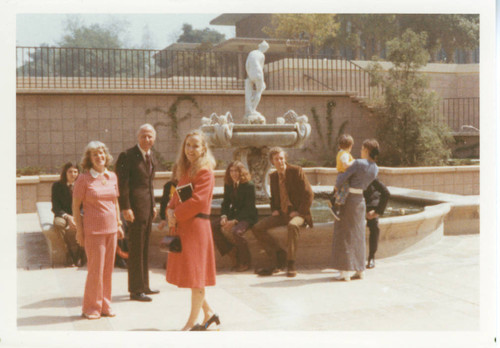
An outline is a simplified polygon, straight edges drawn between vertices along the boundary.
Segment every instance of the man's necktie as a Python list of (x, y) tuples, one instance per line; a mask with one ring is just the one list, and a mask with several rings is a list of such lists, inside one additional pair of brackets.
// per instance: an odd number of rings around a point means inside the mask
[(151, 156), (148, 154), (145, 155), (146, 160), (146, 164), (148, 169), (149, 174), (151, 174), (152, 170), (152, 165)]

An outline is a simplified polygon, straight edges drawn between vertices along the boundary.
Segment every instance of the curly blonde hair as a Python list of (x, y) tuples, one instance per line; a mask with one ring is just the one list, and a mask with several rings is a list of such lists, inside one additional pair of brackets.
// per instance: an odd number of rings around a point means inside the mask
[(105, 166), (107, 167), (112, 163), (113, 159), (113, 158), (105, 144), (99, 141), (91, 141), (86, 147), (80, 164), (83, 170), (88, 171), (93, 167), (93, 165), (91, 159), (91, 154), (93, 151), (97, 151), (101, 149), (103, 150), (106, 156), (106, 161)]
[[(179, 180), (187, 173), (190, 177), (194, 177), (199, 170), (203, 168), (207, 168), (213, 170), (215, 167), (216, 163), (215, 159), (210, 150), (204, 134), (201, 130), (197, 129), (196, 130), (190, 131), (185, 137), (179, 152), (178, 158), (176, 162), (177, 166), (177, 179)], [(202, 147), (204, 151), (201, 156), (197, 159), (195, 163), (190, 163), (185, 154), (185, 148), (187, 139), (191, 137), (200, 137)]]

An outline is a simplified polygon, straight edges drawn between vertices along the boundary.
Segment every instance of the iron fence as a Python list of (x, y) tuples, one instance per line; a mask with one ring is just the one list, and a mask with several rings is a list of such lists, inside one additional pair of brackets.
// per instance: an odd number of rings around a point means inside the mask
[(465, 97), (463, 98), (444, 98), (439, 105), (434, 111), (433, 116), (434, 120), (440, 121), (448, 125), (449, 128), (454, 132), (479, 132), (480, 126), (480, 107), (479, 109), (480, 97)]
[[(17, 89), (67, 89), (172, 90), (238, 91), (244, 89), (246, 52), (222, 52), (202, 50), (157, 50), (135, 49), (68, 48), (60, 47), (16, 47), (16, 63)], [(290, 54), (266, 54), (266, 62), (264, 70), (267, 91), (298, 91), (351, 93), (359, 98), (370, 98), (380, 96), (382, 92), (379, 86), (371, 86), (370, 76), (368, 72), (353, 62), (324, 55)], [(447, 124), (455, 132), (471, 131), (479, 128), (479, 98), (445, 98), (434, 111), (433, 117)]]
[[(17, 61), (17, 88), (57, 89), (154, 89), (177, 90), (244, 90), (246, 53), (237, 52), (223, 52), (200, 50), (156, 50), (44, 47), (17, 47), (16, 53)], [(267, 90), (276, 91), (329, 91), (354, 93), (361, 97), (368, 97), (378, 90), (370, 86), (370, 78), (367, 72), (352, 62), (344, 59), (335, 59), (330, 56), (295, 54), (266, 54), (266, 63), (264, 70)]]

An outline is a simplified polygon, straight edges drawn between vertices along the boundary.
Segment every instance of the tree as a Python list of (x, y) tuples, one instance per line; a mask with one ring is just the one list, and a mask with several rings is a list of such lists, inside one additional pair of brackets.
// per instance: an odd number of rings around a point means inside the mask
[(200, 43), (195, 49), (185, 50), (163, 50), (155, 56), (155, 62), (158, 67), (163, 70), (161, 73), (167, 76), (237, 76), (237, 70), (230, 68), (235, 66), (236, 53), (220, 54), (211, 51), (214, 44), (221, 42), (225, 40), (225, 34), (220, 33), (215, 30), (208, 28), (202, 30), (194, 29), (191, 24), (183, 23), (182, 32), (178, 37), (177, 42), (188, 43)]
[(177, 40), (177, 42), (192, 43), (210, 43), (215, 44), (221, 42), (225, 40), (225, 34), (219, 33), (218, 31), (208, 28), (202, 30), (196, 29), (194, 31), (192, 25), (184, 23), (182, 29), (182, 33)]
[(392, 14), (372, 14), (370, 15), (364, 15), (361, 31), (361, 38), (365, 45), (364, 52), (365, 59), (371, 59), (375, 56), (380, 57), (382, 56), (382, 50), (385, 48), (386, 42), (398, 35), (396, 15)]
[(377, 136), (382, 144), (381, 161), (384, 165), (401, 166), (434, 165), (443, 163), (450, 155), (449, 143), (451, 139), (450, 133), (445, 125), (434, 121), (431, 115), (438, 102), (436, 93), (427, 89), (429, 84), (427, 78), (418, 72), (418, 69), (425, 65), (429, 58), (429, 54), (424, 48), (427, 38), (427, 34), (423, 32), (418, 35), (409, 29), (400, 37), (387, 42), (388, 60), (394, 64), (385, 75), (382, 71), (380, 64), (375, 62), (369, 69), (374, 85), (379, 84), (383, 87), (384, 93), (382, 99), (373, 101), (375, 113), (377, 120)]
[(125, 29), (127, 22), (112, 22), (104, 26), (97, 24), (87, 26), (83, 24), (79, 17), (71, 17), (67, 19), (65, 28), (66, 32), (57, 44), (64, 49), (49, 47), (42, 47), (28, 53), (30, 61), (17, 69), (19, 75), (58, 77), (58, 76), (85, 77), (125, 77), (129, 76), (140, 77), (146, 77), (153, 55), (146, 52), (127, 50), (121, 50), (125, 44), (120, 37), (126, 33)]
[(156, 46), (156, 44), (148, 24), (147, 26), (147, 24), (143, 26), (143, 30), (141, 43), (140, 48), (143, 49), (151, 49)]
[(339, 28), (333, 40), (329, 40), (327, 45), (333, 48), (336, 56), (340, 56), (340, 48), (352, 50), (352, 59), (370, 59), (375, 55), (381, 58), (386, 41), (394, 38), (397, 34), (397, 26), (396, 15), (390, 14), (338, 14), (337, 19), (339, 23)]
[[(415, 33), (427, 32), (427, 39), (425, 47), (431, 53), (433, 61), (437, 60), (437, 52), (442, 48), (446, 54), (446, 62), (451, 63), (455, 62), (455, 53), (456, 49), (471, 50), (479, 46), (479, 16), (468, 14), (429, 14), (425, 15), (409, 14), (398, 15), (398, 20), (401, 30), (412, 29)], [(472, 61), (470, 54), (467, 59), (468, 63)]]
[(272, 26), (263, 28), (263, 32), (273, 38), (292, 39), (305, 39), (309, 41), (313, 54), (318, 52), (322, 48), (326, 42), (334, 37), (340, 24), (336, 21), (336, 14), (273, 14), (271, 18)]
[(104, 26), (99, 24), (92, 24), (89, 26), (85, 26), (79, 17), (70, 17), (66, 20), (65, 29), (66, 33), (58, 43), (59, 47), (98, 48), (120, 48), (124, 47), (124, 43), (120, 37), (120, 36), (124, 34), (127, 23), (126, 21), (118, 21), (112, 22)]

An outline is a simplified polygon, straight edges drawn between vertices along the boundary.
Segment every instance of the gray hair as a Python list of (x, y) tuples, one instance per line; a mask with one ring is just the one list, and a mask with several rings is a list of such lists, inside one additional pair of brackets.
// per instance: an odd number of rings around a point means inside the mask
[(151, 124), (147, 123), (142, 125), (141, 125), (138, 130), (136, 136), (139, 137), (139, 136), (143, 130), (148, 130), (152, 131), (156, 139), (156, 131), (154, 127)]

